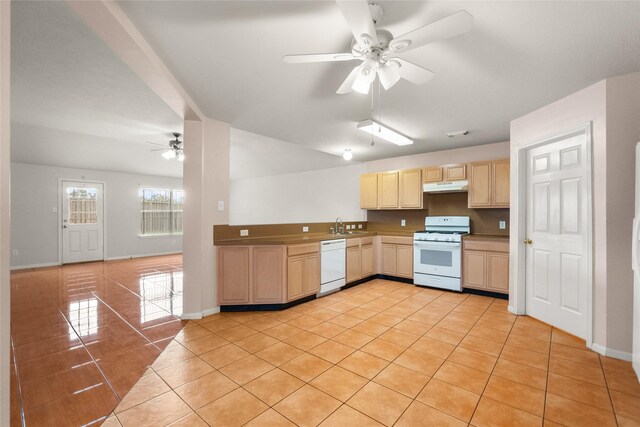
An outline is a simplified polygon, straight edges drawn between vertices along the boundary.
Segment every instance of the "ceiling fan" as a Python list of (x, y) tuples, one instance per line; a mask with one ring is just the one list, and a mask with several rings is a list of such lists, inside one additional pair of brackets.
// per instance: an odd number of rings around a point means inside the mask
[(473, 17), (467, 11), (463, 10), (394, 38), (388, 30), (374, 28), (384, 13), (382, 7), (374, 3), (369, 3), (365, 0), (336, 0), (337, 4), (348, 24), (354, 36), (351, 53), (286, 55), (282, 59), (287, 63), (333, 62), (359, 60), (363, 63), (355, 67), (337, 90), (337, 94), (346, 94), (353, 90), (367, 94), (371, 85), (377, 76), (386, 91), (403, 78), (415, 84), (424, 84), (433, 78), (433, 72), (412, 63), (397, 56), (411, 50), (433, 42), (456, 36), (469, 31), (473, 23)]
[[(168, 160), (176, 158), (179, 161), (184, 161), (183, 145), (182, 147), (183, 142), (178, 139), (182, 134), (173, 132), (175, 139), (169, 141), (169, 149), (163, 148), (151, 150), (149, 151), (164, 151), (162, 154), (163, 157)], [(153, 145), (161, 146), (159, 144), (148, 141), (146, 142)]]

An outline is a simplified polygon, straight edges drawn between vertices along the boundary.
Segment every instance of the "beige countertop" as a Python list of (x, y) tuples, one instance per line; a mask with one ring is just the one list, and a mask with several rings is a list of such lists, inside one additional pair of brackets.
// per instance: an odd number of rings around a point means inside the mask
[(504, 235), (482, 234), (469, 234), (471, 235), (464, 236), (463, 239), (469, 241), (473, 241), (475, 240), (479, 241), (490, 240), (494, 240), (507, 242), (509, 241), (509, 237), (508, 235)]
[(327, 240), (344, 239), (348, 239), (377, 236), (388, 236), (409, 237), (413, 236), (414, 231), (387, 231), (379, 230), (371, 231), (365, 230), (363, 231), (357, 231), (352, 234), (338, 235), (327, 233), (309, 233), (289, 235), (261, 237), (249, 237), (216, 241), (213, 245), (218, 246), (260, 245), (286, 245), (310, 243), (314, 243)]

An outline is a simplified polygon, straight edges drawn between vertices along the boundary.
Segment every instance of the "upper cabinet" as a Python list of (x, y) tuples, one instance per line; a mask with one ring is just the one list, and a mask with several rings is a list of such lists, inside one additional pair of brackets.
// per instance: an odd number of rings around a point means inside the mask
[(477, 162), (469, 164), (469, 179), (468, 208), (509, 208), (509, 186), (510, 164), (509, 158), (504, 160)]
[(423, 175), (425, 183), (440, 182), (443, 180), (443, 167), (439, 166), (433, 166), (435, 167), (430, 167), (423, 169)]
[(421, 169), (411, 169), (409, 170), (395, 171), (379, 173), (364, 174), (360, 176), (360, 207), (363, 209), (421, 209), (423, 199), (422, 178), (422, 173)]
[(439, 166), (435, 166), (424, 168), (422, 172), (424, 183), (429, 183), (465, 180), (467, 176), (466, 172), (467, 168), (466, 164), (450, 164), (452, 165)]

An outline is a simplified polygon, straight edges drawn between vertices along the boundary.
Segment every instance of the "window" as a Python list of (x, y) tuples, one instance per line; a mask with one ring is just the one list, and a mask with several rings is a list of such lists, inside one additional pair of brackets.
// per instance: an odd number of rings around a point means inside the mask
[(68, 224), (72, 225), (93, 224), (97, 224), (97, 205), (96, 201), (97, 195), (97, 188), (85, 188), (69, 187), (67, 188), (68, 202)]
[(141, 213), (140, 236), (149, 236), (182, 234), (183, 230), (183, 214), (184, 194), (182, 190), (169, 190), (144, 188), (140, 190), (141, 206)]

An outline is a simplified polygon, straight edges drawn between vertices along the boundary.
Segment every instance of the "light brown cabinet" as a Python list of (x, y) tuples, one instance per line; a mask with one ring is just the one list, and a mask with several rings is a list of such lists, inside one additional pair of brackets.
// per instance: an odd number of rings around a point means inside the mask
[(361, 248), (358, 244), (357, 246), (346, 247), (346, 283), (352, 282), (361, 278)]
[(423, 169), (423, 178), (425, 183), (440, 182), (443, 180), (443, 168), (440, 166), (436, 166)]
[(409, 278), (413, 278), (413, 253), (412, 238), (383, 236), (381, 240), (381, 273), (385, 275)]
[(360, 176), (360, 207), (363, 209), (378, 209), (378, 174), (374, 173), (370, 174), (364, 174)]
[(319, 244), (314, 244), (292, 245), (287, 248), (288, 253), (287, 264), (287, 300), (289, 301), (311, 295), (318, 292), (320, 288), (320, 259)]
[(372, 238), (367, 238), (366, 240), (370, 243), (365, 243), (365, 238), (362, 242), (361, 249), (361, 277), (364, 278), (374, 275), (374, 247)]
[(284, 282), (285, 278), (284, 271), (284, 248), (281, 246), (261, 246), (252, 248), (252, 261), (251, 302), (257, 304), (278, 303), (282, 302), (283, 298)]
[(468, 208), (509, 208), (509, 193), (510, 163), (509, 159), (494, 161), (477, 162), (469, 164), (469, 173)]
[(250, 247), (220, 247), (217, 252), (218, 276), (218, 300), (219, 304), (249, 304), (250, 266)]
[(373, 237), (365, 237), (363, 238), (347, 239), (346, 258), (346, 283), (351, 283), (357, 280), (371, 276), (374, 274), (374, 258)]
[(378, 208), (385, 209), (399, 208), (399, 172), (386, 172), (378, 174)]
[(466, 164), (454, 164), (452, 165), (448, 165), (444, 166), (444, 181), (455, 181), (464, 180), (467, 178), (466, 169)]
[(473, 240), (464, 242), (463, 260), (463, 287), (501, 293), (509, 293), (509, 244), (507, 240), (488, 239), (486, 240)]
[(400, 204), (399, 208), (407, 208), (418, 209), (422, 208), (423, 202), (423, 191), (422, 184), (421, 169), (410, 169), (406, 170), (401, 170), (399, 174), (400, 184), (399, 192)]

